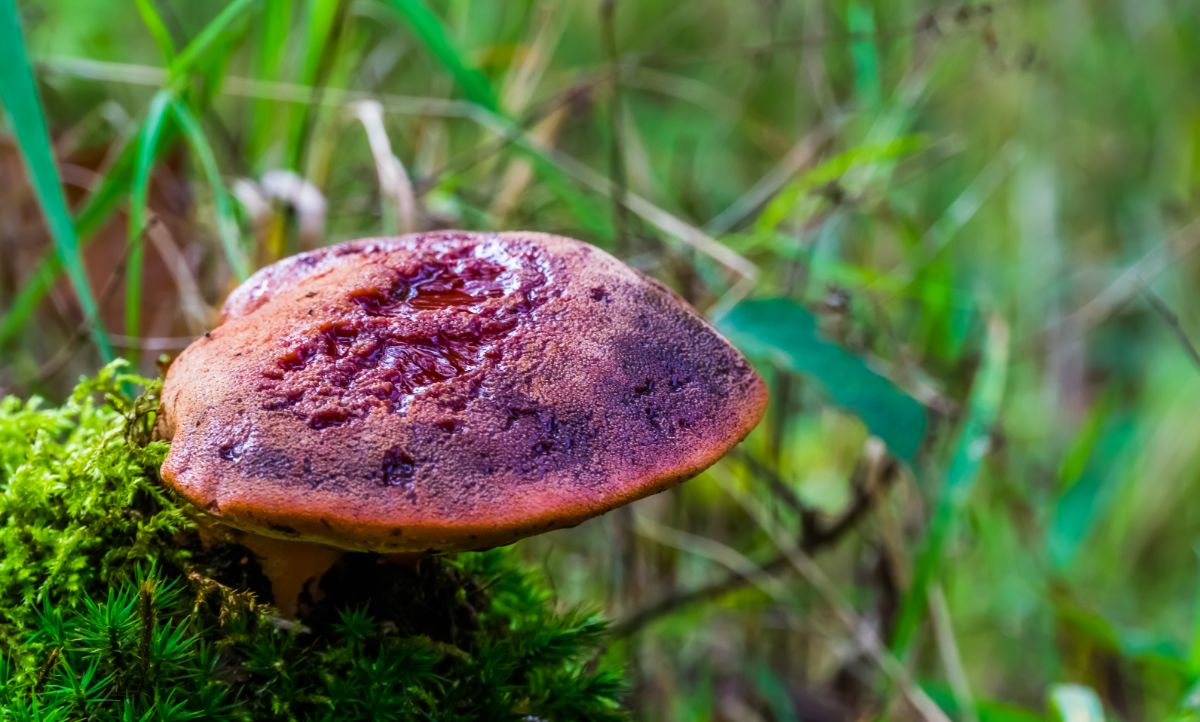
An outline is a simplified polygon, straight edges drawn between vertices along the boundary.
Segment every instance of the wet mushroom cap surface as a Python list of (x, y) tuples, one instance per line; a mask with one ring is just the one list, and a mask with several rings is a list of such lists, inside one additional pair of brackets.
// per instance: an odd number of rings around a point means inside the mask
[(766, 404), (766, 387), (745, 359), (673, 292), (587, 243), (545, 234), (441, 232), (354, 241), (289, 258), (261, 270), (229, 296), (218, 327), (193, 343), (171, 364), (164, 383), (159, 428), (172, 445), (161, 472), (166, 482), (225, 524), (268, 536), (307, 540), (347, 549), (393, 552), (487, 548), (554, 528), (569, 526), (685, 480), (712, 464), (746, 435), (761, 418)]

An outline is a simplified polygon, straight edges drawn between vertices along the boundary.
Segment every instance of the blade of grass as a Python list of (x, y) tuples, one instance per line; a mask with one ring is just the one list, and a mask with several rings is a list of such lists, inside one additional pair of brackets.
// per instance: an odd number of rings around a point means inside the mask
[(203, 60), (214, 47), (231, 39), (231, 27), (235, 21), (242, 20), (245, 12), (260, 0), (233, 0), (196, 35), (175, 58), (168, 68), (168, 75), (172, 83), (178, 83)]
[[(166, 84), (167, 72), (161, 67), (132, 63), (121, 63), (66, 56), (48, 56), (38, 60), (39, 69), (80, 79), (147, 87), (160, 88)], [(318, 102), (322, 107), (339, 109), (350, 103), (367, 100), (378, 100), (388, 112), (424, 117), (469, 119), (478, 108), (466, 101), (427, 96), (418, 96), (358, 90), (338, 87), (335, 96), (321, 96)], [(269, 103), (302, 105), (311, 103), (315, 88), (296, 83), (279, 81), (265, 81), (245, 76), (229, 75), (224, 78), (220, 91), (223, 96), (265, 101)], [(191, 107), (198, 109), (202, 107), (192, 98)]]
[(191, 148), (210, 186), (214, 202), (217, 230), (227, 262), (240, 282), (249, 276), (249, 264), (238, 238), (238, 229), (229, 194), (222, 181), (214, 153), (198, 121), (183, 103), (177, 101), (171, 104), (174, 117)]
[(321, 62), (321, 54), (333, 31), (339, 4), (338, 0), (311, 0), (307, 5), (305, 20), (305, 40), (299, 77), (302, 84), (310, 84), (318, 75)]
[(175, 56), (175, 49), (174, 42), (168, 29), (152, 0), (135, 0), (139, 14), (166, 61), (169, 62)]
[(396, 10), (404, 17), (426, 49), (443, 65), (462, 90), (468, 100), (492, 112), (501, 113), (499, 105), (489, 81), (483, 73), (468, 64), (449, 36), (440, 18), (421, 0), (386, 0), (386, 4)]
[(339, 12), (342, 6), (339, 0), (309, 0), (304, 18), (305, 32), (298, 79), (300, 85), (312, 87), (310, 103), (300, 109), (298, 116), (291, 120), (287, 128), (285, 152), (288, 168), (302, 175), (307, 148), (307, 135), (313, 125), (328, 68), (331, 64), (331, 44), (336, 38)]
[(59, 261), (67, 272), (91, 332), (92, 339), (105, 361), (110, 360), (114, 354), (98, 313), (98, 309), (82, 262), (76, 229), (67, 205), (51, 146), (46, 122), (26, 50), (15, 0), (0, 0), (0, 99), (15, 135), (35, 193), (46, 219)]
[(852, 2), (848, 9), (847, 24), (850, 34), (857, 39), (851, 43), (850, 50), (853, 63), (856, 94), (861, 105), (866, 108), (877, 108), (882, 99), (882, 93), (879, 51), (875, 40), (876, 28), (874, 12), (871, 5), (860, 2)]
[(892, 652), (903, 660), (910, 647), (921, 614), (927, 607), (931, 586), (937, 579), (945, 549), (957, 520), (961, 516), (984, 457), (988, 451), (991, 430), (998, 416), (1004, 391), (1009, 353), (1009, 334), (1007, 324), (995, 317), (989, 324), (982, 365), (972, 390), (966, 417), (956, 442), (944, 485), (939, 496), (928, 528), (916, 558), (913, 580), (902, 604), (893, 637)]
[[(92, 235), (109, 217), (130, 186), (137, 156), (138, 142), (129, 142), (122, 149), (112, 167), (84, 202), (76, 218), (74, 236), (77, 244), (87, 245)], [(26, 326), (37, 307), (69, 263), (59, 255), (45, 255), (36, 265), (0, 322), (0, 349), (10, 344)], [(258, 0), (236, 0), (228, 6), (199, 34), (185, 48), (168, 67), (168, 79), (183, 78), (215, 48), (224, 31)], [(161, 150), (170, 147), (175, 138), (172, 126), (167, 126), (158, 145)], [(5, 40), (0, 52), (11, 52), (22, 47)], [(17, 67), (14, 63), (4, 62), (0, 73), (13, 73)], [(215, 24), (219, 31), (210, 32)], [(144, 129), (140, 129), (136, 135), (140, 136)], [(13, 0), (4, 0), (10, 6)]]
[[(978, 700), (973, 711), (981, 722), (1047, 722), (1045, 716), (1028, 709), (1010, 703), (993, 700)], [(959, 719), (965, 712), (958, 705), (951, 690), (925, 680), (921, 686), (936, 703), (942, 706), (953, 719)]]
[[(608, 172), (612, 187), (611, 204), (612, 222), (617, 249), (620, 254), (628, 253), (630, 248), (628, 236), (628, 211), (625, 200), (627, 181), (625, 162), (624, 135), (621, 122), (622, 102), (621, 73), (613, 73), (611, 80), (611, 92), (608, 105), (607, 124), (609, 137)], [(602, 43), (607, 62), (615, 68), (618, 62), (616, 27), (617, 0), (602, 0), (600, 10)]]
[(987, 201), (1000, 187), (1020, 161), (1022, 150), (1010, 145), (988, 163), (947, 207), (941, 216), (927, 229), (925, 241), (922, 245), (923, 251), (909, 268), (898, 274), (905, 283), (914, 284), (922, 271), (930, 265), (958, 238), (961, 231), (977, 214)]
[[(612, 181), (575, 158), (553, 148), (543, 147), (532, 141), (520, 126), (499, 115), (476, 108), (469, 118), (498, 135), (511, 141), (516, 149), (529, 155), (538, 170), (553, 173), (564, 180), (568, 180), (606, 198), (612, 198)], [(741, 275), (745, 281), (752, 283), (758, 276), (758, 268), (751, 262), (698, 228), (657, 206), (638, 194), (627, 192), (625, 199), (629, 210), (668, 236), (675, 238), (695, 248), (727, 268)]]
[[(148, 196), (149, 183), (157, 155), (157, 149), (173, 98), (169, 91), (159, 91), (151, 101), (137, 147), (137, 158), (131, 185), (127, 231), (127, 241), (129, 249), (126, 271), (125, 318), (125, 337), (136, 338), (140, 335), (140, 317), (142, 278), (144, 262), (144, 232), (147, 224)], [(131, 349), (130, 354), (136, 354), (136, 349)]]
[[(1197, 599), (1194, 603), (1193, 625), (1190, 643), (1188, 653), (1188, 660), (1191, 672), (1196, 679), (1196, 684), (1200, 685), (1200, 594), (1197, 594)], [(1197, 701), (1200, 702), (1200, 697), (1197, 697)]]
[[(162, 90), (153, 97), (142, 126), (137, 147), (137, 157), (130, 189), (129, 214), (126, 226), (128, 253), (127, 257), (125, 307), (125, 338), (136, 339), (140, 336), (141, 291), (144, 262), (145, 234), (147, 229), (149, 181), (156, 161), (159, 141), (165, 126), (172, 97), (170, 91)], [(139, 13), (168, 65), (174, 60), (176, 50), (173, 39), (152, 0), (136, 0)], [(136, 343), (130, 345), (127, 351), (129, 358), (136, 362), (139, 350)]]
[(1092, 436), (1089, 453), (1081, 470), (1072, 478), (1060, 478), (1058, 485), (1060, 491), (1053, 500), (1046, 520), (1045, 555), (1050, 567), (1065, 574), (1076, 568), (1081, 556), (1091, 553), (1089, 540), (1116, 499), (1118, 475), (1113, 471), (1120, 468), (1121, 460), (1138, 443), (1137, 422), (1119, 408), (1115, 409), (1100, 401), (1092, 415), (1099, 416), (1097, 433), (1089, 434), (1085, 426), (1080, 437)]
[(924, 137), (917, 135), (900, 135), (878, 145), (861, 145), (838, 154), (821, 162), (785, 186), (777, 195), (764, 205), (754, 222), (754, 230), (758, 233), (772, 233), (791, 216), (805, 195), (821, 186), (839, 179), (859, 167), (900, 159), (925, 149), (928, 144)]
[[(113, 166), (93, 192), (85, 200), (76, 217), (76, 231), (83, 245), (87, 243), (91, 234), (106, 220), (128, 188), (134, 165), (138, 143), (129, 141), (123, 148)], [(64, 268), (63, 260), (57, 255), (44, 255), (18, 293), (0, 324), (0, 347), (6, 346), (18, 336), (43, 298), (49, 291)]]
[[(260, 80), (269, 81), (281, 80), (283, 63), (287, 49), (287, 37), (291, 22), (293, 4), (288, 0), (266, 0), (262, 30), (258, 40), (258, 46), (256, 78)], [(279, 126), (279, 104), (258, 100), (252, 104), (251, 135), (249, 149), (251, 160), (261, 166), (266, 162), (265, 155), (271, 147), (275, 130)], [(289, 108), (284, 113), (293, 110)]]
[[(906, 76), (885, 102), (881, 103), (874, 119), (861, 144), (868, 147), (883, 145), (906, 134), (915, 117), (915, 109), (929, 86), (929, 74), (916, 70)], [(855, 196), (873, 185), (884, 185), (890, 178), (897, 164), (897, 159), (884, 158), (877, 162), (864, 164), (850, 169), (840, 181), (850, 196)]]
[(935, 638), (944, 669), (959, 711), (958, 719), (964, 722), (980, 722), (977, 707), (964, 666), (958, 642), (955, 636), (951, 612), (940, 584), (933, 584), (929, 603)]
[[(330, 174), (335, 166), (333, 159), (347, 116), (353, 110), (346, 100), (349, 94), (345, 89), (350, 86), (359, 75), (370, 49), (376, 45), (369, 34), (363, 31), (358, 15), (349, 11), (349, 4), (341, 4), (334, 20), (333, 36), (323, 51), (324, 55), (315, 83), (310, 102), (305, 105), (305, 122), (296, 159), (296, 167), (304, 178), (318, 188), (324, 188), (331, 179)], [(298, 228), (290, 240), (306, 243), (319, 242), (316, 238), (302, 238)], [(382, 104), (384, 99), (371, 97)]]

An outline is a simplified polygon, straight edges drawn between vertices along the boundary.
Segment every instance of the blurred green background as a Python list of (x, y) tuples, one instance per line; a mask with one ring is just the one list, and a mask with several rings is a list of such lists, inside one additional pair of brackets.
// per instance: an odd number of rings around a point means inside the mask
[(679, 290), (751, 355), (773, 388), (768, 418), (738, 450), (693, 482), (582, 526), (521, 543), (522, 552), (548, 572), (562, 603), (601, 606), (615, 622), (611, 652), (630, 667), (629, 707), (640, 720), (1200, 720), (1200, 502), (1200, 358), (1189, 339), (1200, 332), (1193, 300), (1200, 233), (1200, 3), (1181, 0), (1021, 0), (959, 4), (904, 0), (343, 0), (188, 2), (181, 0), (0, 0), (0, 102), (6, 110), (0, 160), (0, 392), (57, 397), (111, 353), (133, 357), (145, 371), (211, 326), (222, 298), (247, 272), (289, 253), (351, 238), (431, 228), (533, 229), (582, 237)]

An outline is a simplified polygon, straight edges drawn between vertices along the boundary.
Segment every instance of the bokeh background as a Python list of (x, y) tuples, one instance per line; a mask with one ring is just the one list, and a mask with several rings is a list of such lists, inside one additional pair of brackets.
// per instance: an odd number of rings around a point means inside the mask
[[(229, 4), (180, 0), (4, 0), (0, 14), (19, 13), (56, 163), (29, 154), (29, 95), (7, 94), (0, 146), (0, 392), (57, 398), (112, 354), (128, 356), (147, 372), (213, 324), (220, 301), (245, 273), (287, 254), (351, 238), (433, 228), (534, 229), (584, 238), (678, 290), (751, 354), (773, 389), (768, 419), (726, 460), (681, 487), (579, 527), (521, 543), (521, 552), (549, 575), (561, 604), (602, 607), (615, 624), (610, 653), (629, 665), (629, 709), (644, 720), (1200, 720), (1200, 502), (1200, 320), (1195, 303), (1200, 238), (1200, 4), (1186, 0), (1019, 0), (959, 3), (918, 0), (236, 0)], [(39, 203), (28, 169), (57, 170), (73, 219)], [(4, 82), (12, 82), (17, 40), (6, 23)], [(73, 277), (62, 268), (75, 238), (84, 250)], [(80, 301), (84, 278), (97, 311)]]

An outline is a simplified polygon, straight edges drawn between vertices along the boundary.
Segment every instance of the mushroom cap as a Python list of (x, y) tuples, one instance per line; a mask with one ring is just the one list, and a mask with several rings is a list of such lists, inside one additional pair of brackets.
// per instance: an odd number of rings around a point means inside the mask
[(172, 443), (161, 474), (169, 485), (229, 526), (268, 536), (307, 540), (347, 549), (387, 552), (482, 549), (555, 528), (569, 526), (692, 477), (719, 459), (757, 424), (766, 408), (766, 386), (743, 357), (672, 291), (585, 242), (529, 232), (498, 233), (436, 232), (354, 241), (284, 259), (258, 272), (230, 295), (216, 328), (190, 345), (170, 366), (163, 385), (160, 430)]

